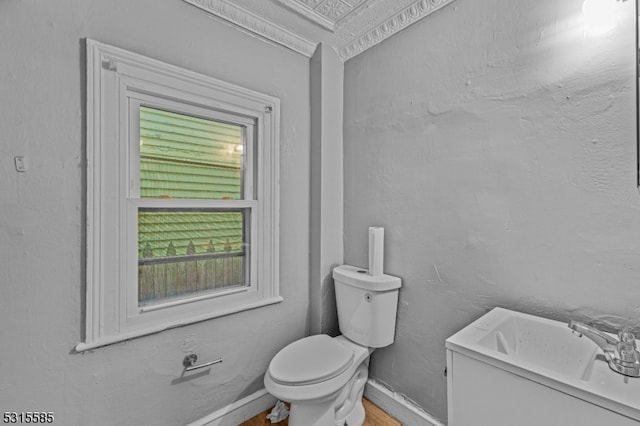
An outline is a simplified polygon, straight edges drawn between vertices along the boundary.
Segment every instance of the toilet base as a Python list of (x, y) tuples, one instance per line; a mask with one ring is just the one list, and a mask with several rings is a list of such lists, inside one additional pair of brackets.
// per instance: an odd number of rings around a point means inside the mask
[(353, 409), (344, 419), (336, 420), (335, 425), (338, 426), (344, 426), (345, 424), (349, 426), (363, 426), (365, 419), (365, 411), (364, 406), (362, 402), (362, 398), (359, 399)]
[(360, 365), (348, 383), (340, 392), (337, 396), (318, 402), (292, 402), (290, 410), (289, 423), (290, 426), (362, 426), (365, 419), (365, 412), (362, 400), (364, 389), (368, 376), (368, 359)]
[(365, 419), (365, 410), (361, 398), (354, 406), (352, 410), (346, 417), (339, 420), (335, 418), (335, 411), (332, 404), (317, 404), (312, 405), (308, 404), (301, 406), (298, 404), (292, 404), (288, 424), (292, 426), (302, 425), (307, 426), (363, 426)]
[(316, 405), (304, 404), (300, 407), (299, 404), (292, 404), (288, 424), (292, 426), (302, 425), (307, 426), (363, 426), (365, 419), (365, 410), (361, 398), (354, 406), (352, 411), (344, 418), (339, 420), (335, 419), (335, 412), (333, 408), (333, 404), (328, 404), (324, 405), (320, 404)]
[(360, 426), (364, 423), (365, 417), (364, 407), (362, 403), (362, 399), (364, 390), (368, 376), (368, 359), (360, 365), (351, 379), (348, 385), (343, 389), (342, 393), (337, 399), (335, 405), (336, 409), (335, 414), (336, 421), (335, 426), (343, 426), (346, 424), (349, 426)]
[(314, 426), (335, 426), (334, 420), (335, 418), (332, 401), (325, 401), (327, 402), (314, 404), (308, 403), (300, 404), (292, 403), (290, 409), (289, 422), (287, 423), (291, 426), (303, 425)]

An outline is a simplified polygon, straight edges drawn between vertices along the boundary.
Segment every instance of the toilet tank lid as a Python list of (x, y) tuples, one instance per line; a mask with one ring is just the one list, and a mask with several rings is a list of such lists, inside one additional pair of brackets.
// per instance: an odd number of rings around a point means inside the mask
[(401, 287), (401, 278), (385, 274), (377, 276), (370, 276), (367, 269), (348, 265), (341, 265), (333, 269), (333, 277), (334, 279), (351, 286), (366, 289), (372, 291), (387, 291), (397, 289)]

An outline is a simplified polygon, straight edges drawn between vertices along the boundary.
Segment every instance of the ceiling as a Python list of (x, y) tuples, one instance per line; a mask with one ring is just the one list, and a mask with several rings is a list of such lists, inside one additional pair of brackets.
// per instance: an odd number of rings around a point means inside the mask
[(256, 36), (286, 47), (311, 58), (318, 43), (324, 43), (332, 47), (344, 62), (446, 5), (454, 0), (183, 0)]

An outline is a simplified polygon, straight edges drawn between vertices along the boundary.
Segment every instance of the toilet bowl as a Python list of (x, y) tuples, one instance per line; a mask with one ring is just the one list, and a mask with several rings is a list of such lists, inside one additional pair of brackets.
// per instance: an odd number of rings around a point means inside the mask
[(273, 359), (265, 376), (265, 386), (268, 392), (280, 399), (291, 403), (289, 425), (300, 419), (300, 424), (319, 426), (334, 426), (338, 420), (342, 426), (346, 420), (348, 425), (358, 425), (357, 421), (346, 419), (361, 399), (368, 373), (369, 356), (373, 350), (359, 345), (342, 336), (333, 338), (327, 335), (314, 335), (297, 341), (281, 350)]
[(368, 376), (369, 359), (374, 349), (392, 344), (394, 338), (398, 293), (401, 283), (399, 278), (387, 275), (371, 276), (361, 268), (344, 265), (334, 269), (333, 275), (335, 284), (339, 324), (342, 335), (333, 338), (324, 334), (305, 337), (286, 346), (272, 359), (264, 379), (266, 390), (278, 399), (291, 403), (289, 426), (361, 426), (364, 421), (364, 409), (362, 403), (362, 396)]

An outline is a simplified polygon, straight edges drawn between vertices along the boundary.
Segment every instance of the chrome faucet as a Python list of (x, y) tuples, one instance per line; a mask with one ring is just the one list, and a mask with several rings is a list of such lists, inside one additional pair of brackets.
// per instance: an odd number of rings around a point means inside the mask
[(580, 337), (586, 336), (599, 346), (602, 351), (611, 369), (620, 374), (632, 377), (640, 377), (640, 353), (637, 348), (634, 334), (629, 327), (623, 328), (618, 334), (618, 339), (595, 328), (579, 322), (571, 321), (568, 325), (573, 331), (579, 333)]

